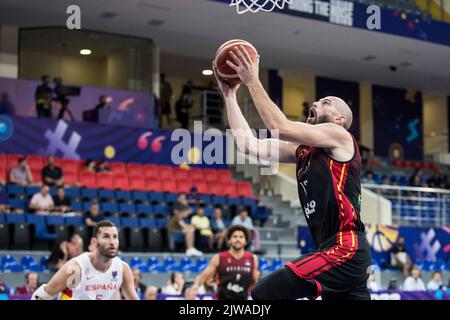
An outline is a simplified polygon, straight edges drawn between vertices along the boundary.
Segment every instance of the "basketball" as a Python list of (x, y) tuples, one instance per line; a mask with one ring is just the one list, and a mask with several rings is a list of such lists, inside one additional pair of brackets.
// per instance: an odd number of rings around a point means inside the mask
[(235, 71), (231, 67), (227, 65), (226, 61), (228, 60), (236, 64), (234, 60), (230, 54), (230, 51), (234, 51), (238, 50), (239, 46), (243, 45), (246, 50), (254, 62), (258, 55), (257, 51), (252, 44), (244, 40), (235, 39), (226, 42), (220, 46), (216, 53), (215, 60), (215, 64), (217, 68), (217, 72), (220, 78), (231, 84), (240, 84), (241, 81)]

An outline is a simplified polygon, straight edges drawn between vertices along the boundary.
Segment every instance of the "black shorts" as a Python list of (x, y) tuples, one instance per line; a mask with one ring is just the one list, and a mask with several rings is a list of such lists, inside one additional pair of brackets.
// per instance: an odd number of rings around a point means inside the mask
[(367, 282), (371, 260), (369, 246), (364, 235), (349, 232), (336, 237), (330, 244), (313, 253), (306, 255), (286, 264), (283, 268), (269, 275), (258, 282), (252, 292), (253, 299), (258, 300), (298, 299), (306, 297), (312, 299), (322, 296), (323, 300), (339, 299), (370, 300), (370, 295), (367, 286)]

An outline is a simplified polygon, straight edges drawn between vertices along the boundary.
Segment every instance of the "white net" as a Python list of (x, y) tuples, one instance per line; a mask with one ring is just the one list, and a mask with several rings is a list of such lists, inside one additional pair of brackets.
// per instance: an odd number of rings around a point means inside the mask
[(276, 8), (280, 9), (284, 9), (286, 4), (291, 4), (293, 0), (231, 0), (230, 6), (235, 6), (238, 14), (242, 14), (248, 12), (252, 12), (254, 13), (260, 11), (268, 12), (272, 11)]

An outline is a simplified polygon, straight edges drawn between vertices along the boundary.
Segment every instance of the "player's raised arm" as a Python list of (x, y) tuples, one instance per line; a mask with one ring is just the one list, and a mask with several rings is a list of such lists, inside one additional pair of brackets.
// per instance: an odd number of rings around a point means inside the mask
[[(296, 143), (314, 147), (331, 148), (339, 147), (348, 143), (351, 138), (346, 129), (351, 125), (351, 111), (345, 107), (345, 102), (326, 100), (315, 103), (311, 108), (311, 116), (316, 117), (314, 124), (299, 122), (289, 120), (271, 99), (263, 87), (259, 79), (259, 57), (254, 61), (250, 58), (246, 50), (240, 47), (240, 50), (229, 52), (234, 61), (227, 61), (227, 64), (236, 71), (243, 83), (248, 87), (254, 103), (262, 119), (269, 130), (277, 130), (280, 139)], [(321, 116), (327, 117), (320, 120)], [(333, 116), (333, 120), (328, 118)]]
[(215, 254), (217, 255), (214, 255), (206, 269), (198, 276), (196, 278), (194, 281), (193, 286), (197, 287), (197, 288), (204, 284), (204, 283), (212, 277), (217, 273), (220, 261), (220, 259), (219, 254)]
[[(238, 104), (236, 95), (239, 85), (234, 85), (232, 86), (226, 83), (218, 77), (215, 66), (213, 67), (219, 87), (223, 94), (227, 111), (228, 122), (239, 150), (244, 153), (260, 158), (268, 160), (276, 159), (280, 162), (292, 163), (296, 161), (295, 152), (297, 145), (291, 144), (287, 142), (276, 139), (259, 139), (254, 136)], [(273, 154), (276, 151), (278, 155)]]
[(122, 293), (126, 300), (139, 300), (136, 289), (134, 284), (133, 275), (131, 270), (128, 264), (124, 263), (123, 270), (123, 274)]
[(81, 270), (79, 264), (73, 259), (62, 266), (50, 280), (47, 284), (42, 284), (33, 294), (31, 300), (51, 300), (55, 299), (58, 294), (67, 288), (75, 288), (79, 283), (81, 274)]

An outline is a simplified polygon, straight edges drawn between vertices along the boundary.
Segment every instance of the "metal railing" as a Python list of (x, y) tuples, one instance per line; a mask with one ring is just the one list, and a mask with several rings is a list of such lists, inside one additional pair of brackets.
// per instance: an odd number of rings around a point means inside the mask
[(362, 187), (366, 188), (390, 200), (392, 204), (392, 220), (393, 224), (416, 226), (426, 226), (433, 227), (438, 226), (442, 227), (450, 225), (450, 190), (430, 188), (410, 187), (369, 184), (362, 184)]

